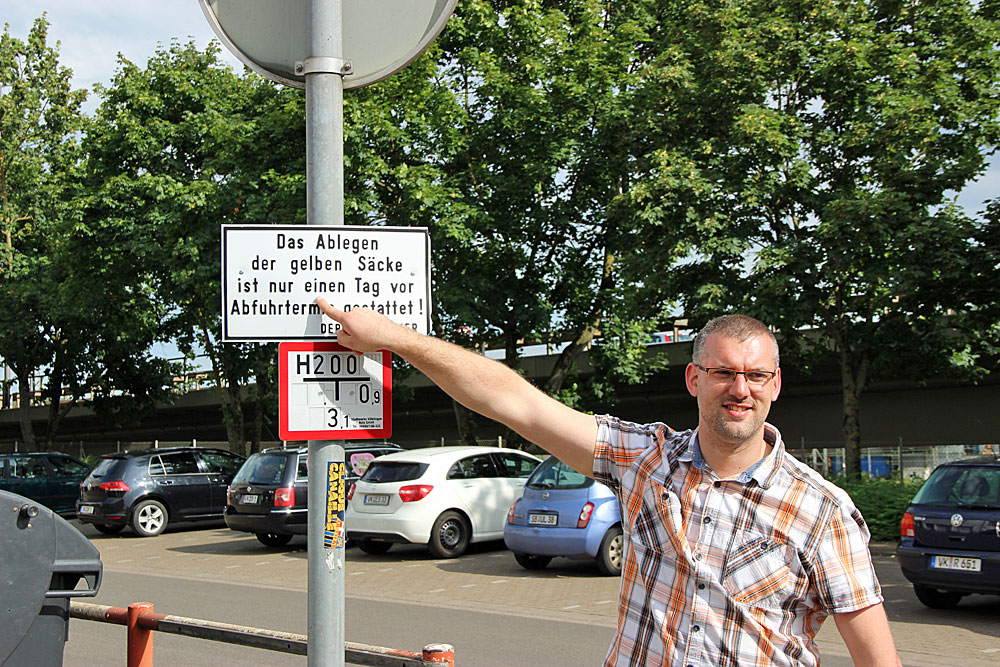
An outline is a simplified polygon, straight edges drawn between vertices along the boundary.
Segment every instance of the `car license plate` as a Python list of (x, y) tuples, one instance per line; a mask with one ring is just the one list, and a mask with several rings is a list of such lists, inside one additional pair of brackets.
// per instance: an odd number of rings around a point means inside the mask
[(528, 515), (528, 521), (529, 525), (557, 525), (558, 521), (558, 514), (534, 514), (532, 513)]
[(387, 506), (389, 503), (389, 494), (366, 494), (364, 504), (367, 505), (376, 505)]
[(255, 504), (259, 503), (259, 499), (260, 499), (259, 495), (255, 494), (244, 494), (242, 498), (241, 502), (245, 504)]
[(945, 569), (971, 571), (981, 571), (981, 559), (947, 556), (932, 556), (931, 561), (931, 567), (939, 569)]
[(94, 506), (86, 505), (82, 505), (84, 506), (80, 506), (79, 511), (80, 514), (94, 514)]

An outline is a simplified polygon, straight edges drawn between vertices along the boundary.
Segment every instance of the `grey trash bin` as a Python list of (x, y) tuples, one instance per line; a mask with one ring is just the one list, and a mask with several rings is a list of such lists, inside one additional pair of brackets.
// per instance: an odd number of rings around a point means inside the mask
[(69, 597), (91, 597), (97, 594), (101, 582), (103, 567), (98, 550), (72, 525), (37, 502), (6, 491), (0, 491), (0, 665), (6, 667), (62, 665), (64, 645), (68, 638)]

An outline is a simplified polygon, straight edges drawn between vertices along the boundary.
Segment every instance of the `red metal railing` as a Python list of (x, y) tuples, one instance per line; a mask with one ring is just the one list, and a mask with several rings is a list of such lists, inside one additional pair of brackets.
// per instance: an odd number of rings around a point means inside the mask
[[(71, 600), (70, 605), (70, 617), (127, 626), (127, 667), (153, 667), (153, 632), (157, 631), (306, 656), (308, 639), (306, 635), (268, 630), (251, 627), (156, 613), (152, 603), (134, 603), (125, 608), (87, 603)], [(454, 649), (448, 644), (432, 644), (425, 646), (421, 653), (347, 642), (345, 646), (345, 664), (375, 667), (414, 667), (441, 666), (454, 667)]]

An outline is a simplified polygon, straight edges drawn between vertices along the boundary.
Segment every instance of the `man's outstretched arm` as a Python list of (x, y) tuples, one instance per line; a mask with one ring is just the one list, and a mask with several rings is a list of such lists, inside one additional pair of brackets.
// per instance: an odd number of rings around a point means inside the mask
[(316, 302), (326, 315), (340, 324), (337, 343), (361, 353), (384, 349), (399, 355), (423, 373), (448, 394), (467, 408), (504, 424), (528, 440), (540, 446), (581, 473), (592, 476), (597, 424), (593, 416), (576, 411), (546, 395), (505, 365), (440, 339), (422, 335), (368, 309), (339, 310), (320, 297)]
[(833, 614), (836, 625), (847, 647), (855, 665), (869, 667), (899, 667), (900, 663), (891, 634), (889, 623), (883, 605), (878, 604), (855, 612)]

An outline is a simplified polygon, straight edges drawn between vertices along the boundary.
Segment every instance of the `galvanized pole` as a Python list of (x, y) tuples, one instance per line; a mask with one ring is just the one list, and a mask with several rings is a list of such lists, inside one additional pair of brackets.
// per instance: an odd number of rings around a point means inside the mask
[[(344, 213), (343, 142), (343, 65), (341, 0), (309, 0), (308, 58), (302, 63), (306, 89), (307, 223), (319, 225), (342, 225)], [(345, 657), (344, 602), (345, 598), (343, 517), (345, 495), (343, 473), (344, 449), (338, 441), (309, 441), (308, 528), (308, 647), (307, 660), (310, 667), (343, 666)]]

